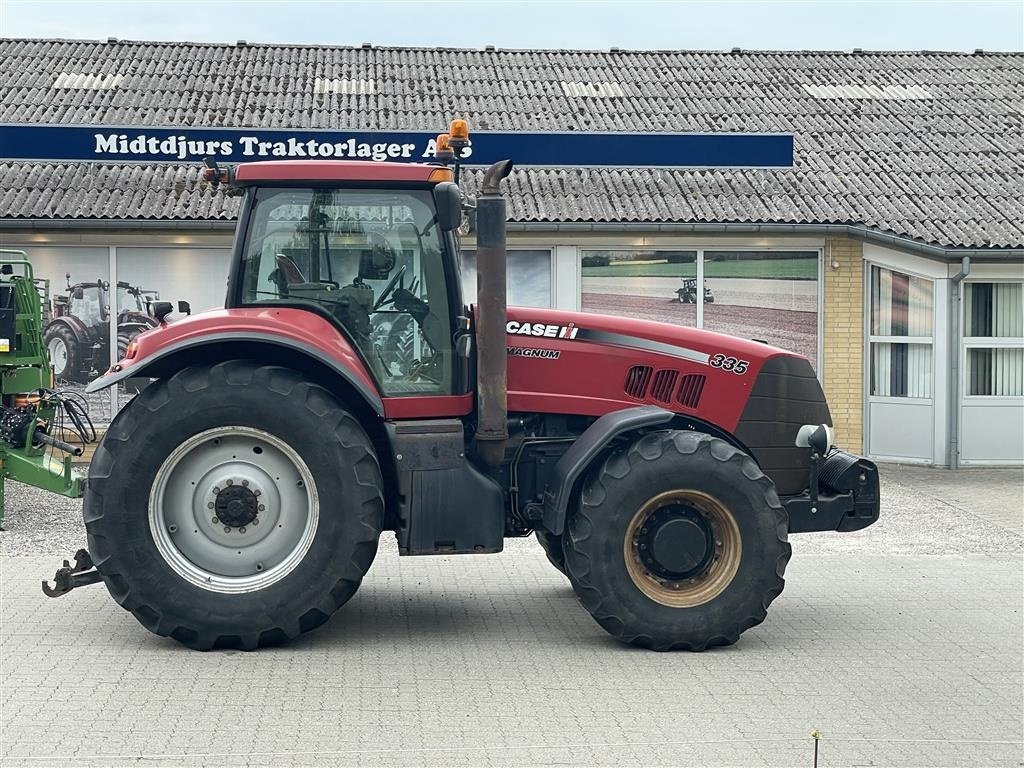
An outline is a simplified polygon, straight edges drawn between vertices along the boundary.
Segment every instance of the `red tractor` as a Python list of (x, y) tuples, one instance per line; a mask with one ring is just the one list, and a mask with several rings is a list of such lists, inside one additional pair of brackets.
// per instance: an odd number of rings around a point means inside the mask
[[(91, 558), (113, 597), (151, 631), (199, 649), (280, 644), (322, 624), (354, 594), (376, 554), (381, 531), (394, 531), (401, 555), (485, 554), (502, 551), (504, 537), (536, 534), (553, 565), (568, 577), (586, 609), (608, 632), (623, 641), (660, 650), (730, 644), (765, 618), (768, 605), (780, 594), (793, 531), (855, 531), (878, 520), (879, 482), (874, 464), (833, 447), (829, 408), (807, 359), (761, 343), (668, 324), (561, 311), (506, 307), (505, 205), (499, 187), (512, 162), (491, 165), (473, 202), (458, 188), (458, 155), (468, 143), (464, 122), (456, 121), (441, 165), (338, 161), (279, 161), (206, 168), (206, 177), (243, 195), (225, 308), (162, 325), (135, 338), (121, 361), (88, 388), (93, 392), (133, 376), (155, 379), (115, 417), (92, 461), (83, 505)], [(457, 230), (468, 208), (475, 209), (479, 293), (475, 308), (462, 300)]]

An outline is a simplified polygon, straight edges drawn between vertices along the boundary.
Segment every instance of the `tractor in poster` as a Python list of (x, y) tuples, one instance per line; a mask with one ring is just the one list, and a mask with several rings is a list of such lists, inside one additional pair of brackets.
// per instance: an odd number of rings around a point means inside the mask
[[(64, 569), (62, 592), (96, 579), (149, 630), (197, 649), (258, 647), (286, 642), (322, 624), (354, 595), (375, 556), (382, 531), (394, 532), (400, 556), (500, 553), (505, 537), (534, 535), (598, 623), (621, 641), (660, 650), (731, 644), (760, 621), (783, 588), (792, 532), (858, 530), (878, 520), (879, 480), (873, 463), (834, 447), (829, 408), (808, 359), (772, 346), (687, 327), (573, 312), (506, 307), (506, 205), (500, 187), (513, 166), (506, 160), (488, 167), (473, 200), (459, 187), (459, 158), (470, 142), (464, 120), (438, 138), (438, 164), (320, 160), (256, 162), (225, 169), (209, 161), (203, 177), (242, 197), (225, 307), (161, 325), (134, 338), (120, 361), (87, 388), (95, 392), (134, 376), (154, 380), (115, 417), (92, 458), (84, 500), (89, 566)], [(468, 209), (475, 224), (479, 296), (474, 307), (462, 298), (457, 233)], [(398, 321), (411, 332), (391, 333)]]
[[(71, 283), (71, 274), (66, 274), (67, 294), (53, 297), (53, 314), (44, 331), (44, 339), (57, 381), (85, 383), (110, 365), (109, 323), (112, 315), (110, 282), (100, 279), (94, 282)], [(157, 326), (157, 321), (150, 312), (149, 305), (160, 296), (157, 292), (144, 290), (124, 282), (118, 282), (116, 293), (116, 321), (118, 359), (122, 358), (130, 343), (139, 333)]]
[[(696, 278), (682, 278), (682, 286), (676, 290), (678, 303), (685, 303), (696, 304), (698, 295), (697, 288), (698, 282)], [(703, 299), (704, 303), (713, 303), (715, 299), (714, 294), (711, 287), (705, 284), (703, 291)]]

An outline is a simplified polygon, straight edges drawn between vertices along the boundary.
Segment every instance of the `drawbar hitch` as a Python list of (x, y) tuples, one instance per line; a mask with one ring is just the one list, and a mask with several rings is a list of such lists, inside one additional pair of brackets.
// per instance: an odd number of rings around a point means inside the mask
[(79, 549), (75, 555), (75, 562), (73, 566), (65, 559), (62, 567), (56, 571), (54, 579), (55, 585), (51, 588), (46, 580), (42, 580), (42, 590), (47, 597), (55, 598), (63, 595), (78, 587), (100, 582), (102, 578), (97, 570), (96, 570), (89, 554), (85, 549)]

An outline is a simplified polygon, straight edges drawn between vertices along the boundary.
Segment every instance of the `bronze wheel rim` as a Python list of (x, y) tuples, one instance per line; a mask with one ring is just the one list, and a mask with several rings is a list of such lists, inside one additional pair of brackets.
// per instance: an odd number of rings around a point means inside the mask
[[(740, 531), (734, 515), (719, 501), (706, 493), (693, 490), (676, 490), (660, 494), (647, 501), (633, 516), (628, 525), (624, 539), (624, 557), (627, 570), (634, 585), (649, 599), (667, 607), (684, 608), (699, 606), (716, 598), (729, 586), (736, 574), (740, 563), (742, 551)], [(689, 555), (673, 552), (667, 553), (674, 558), (669, 568), (652, 555), (660, 540), (675, 541), (665, 534), (670, 525), (682, 531), (675, 536), (685, 535), (692, 551)], [(663, 551), (667, 544), (661, 543)]]

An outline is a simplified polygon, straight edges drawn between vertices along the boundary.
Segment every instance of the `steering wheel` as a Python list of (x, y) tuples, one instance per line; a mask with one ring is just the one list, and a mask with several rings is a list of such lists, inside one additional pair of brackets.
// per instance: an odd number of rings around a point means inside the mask
[(400, 268), (383, 289), (378, 299), (373, 306), (372, 310), (376, 311), (382, 307), (386, 302), (388, 298), (395, 288), (400, 285), (400, 282), (406, 270), (406, 265), (402, 265)]

